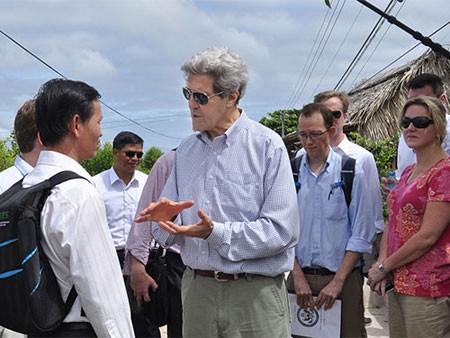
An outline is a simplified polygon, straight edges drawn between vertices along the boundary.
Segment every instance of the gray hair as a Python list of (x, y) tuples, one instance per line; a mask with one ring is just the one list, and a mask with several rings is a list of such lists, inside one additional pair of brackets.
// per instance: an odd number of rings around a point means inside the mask
[(193, 75), (209, 75), (213, 77), (213, 88), (216, 93), (223, 92), (220, 96), (223, 97), (227, 96), (234, 91), (239, 91), (239, 97), (236, 102), (237, 105), (239, 101), (245, 94), (249, 77), (246, 63), (240, 56), (233, 52), (229, 48), (223, 47), (210, 47), (192, 57), (180, 67), (183, 72), (186, 79)]

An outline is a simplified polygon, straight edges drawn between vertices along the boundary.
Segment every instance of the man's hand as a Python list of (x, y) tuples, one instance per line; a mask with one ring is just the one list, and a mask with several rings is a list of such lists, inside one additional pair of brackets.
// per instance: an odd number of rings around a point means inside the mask
[(311, 288), (305, 277), (303, 273), (298, 266), (295, 266), (293, 272), (293, 277), (294, 287), (297, 298), (297, 302), (298, 306), (306, 310), (314, 308), (314, 300)]
[(138, 223), (148, 221), (156, 221), (154, 222), (163, 221), (170, 221), (174, 219), (179, 213), (185, 209), (190, 208), (194, 204), (193, 200), (184, 201), (180, 202), (175, 202), (167, 198), (163, 197), (156, 203), (152, 203), (145, 209), (138, 214), (141, 215), (134, 220)]
[(190, 237), (196, 237), (206, 239), (211, 233), (213, 229), (214, 225), (212, 219), (201, 209), (197, 212), (200, 219), (200, 222), (190, 225), (179, 225), (174, 223), (170, 221), (161, 221), (157, 224), (163, 229), (172, 234), (176, 235), (180, 235)]
[(340, 281), (335, 277), (321, 290), (316, 300), (316, 305), (319, 310), (323, 305), (325, 310), (326, 310), (330, 309), (333, 305), (335, 301), (340, 294), (342, 290), (344, 283)]
[(150, 302), (149, 290), (150, 286), (155, 292), (158, 286), (154, 279), (147, 274), (144, 265), (135, 258), (136, 257), (131, 256), (132, 260), (132, 265), (130, 279), (130, 285), (136, 298), (139, 308), (142, 304), (142, 299), (146, 302)]

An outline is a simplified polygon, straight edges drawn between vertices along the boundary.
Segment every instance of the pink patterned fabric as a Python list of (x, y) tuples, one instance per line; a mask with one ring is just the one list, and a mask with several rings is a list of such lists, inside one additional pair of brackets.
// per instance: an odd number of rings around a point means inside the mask
[[(387, 250), (388, 257), (396, 251), (421, 228), (427, 202), (438, 201), (450, 202), (450, 156), (438, 162), (424, 173), (409, 183), (406, 182), (417, 164), (413, 164), (405, 169), (397, 186), (388, 197), (389, 226)], [(429, 298), (445, 297), (450, 295), (450, 226), (448, 226), (440, 238), (431, 249), (417, 260), (393, 271), (394, 277), (395, 291), (400, 293)]]

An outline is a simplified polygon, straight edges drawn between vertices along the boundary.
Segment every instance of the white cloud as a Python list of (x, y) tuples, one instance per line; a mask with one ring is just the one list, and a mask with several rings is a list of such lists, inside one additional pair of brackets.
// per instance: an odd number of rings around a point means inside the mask
[[(321, 0), (147, 0), (79, 0), (22, 0), (18, 1), (3, 1), (0, 7), (0, 28), (66, 76), (84, 81), (95, 86), (101, 93), (105, 102), (148, 127), (178, 137), (186, 136), (191, 132), (187, 105), (179, 90), (184, 82), (179, 67), (188, 57), (209, 46), (229, 46), (248, 61), (251, 76), (248, 93), (241, 103), (255, 119), (273, 110), (285, 108), (298, 80), (308, 80), (295, 106), (300, 106), (309, 101), (317, 87), (321, 90), (334, 87), (366, 38), (379, 16), (364, 7), (345, 43), (344, 37), (361, 7), (357, 1), (347, 1), (318, 61), (315, 70), (309, 74), (305, 68), (308, 55), (314, 55), (313, 44), (326, 15), (325, 28), (334, 8), (330, 11)], [(19, 106), (27, 99), (35, 94), (41, 84), (57, 75), (0, 34), (0, 128), (8, 129)], [(363, 70), (361, 70), (372, 50), (368, 51), (349, 78), (348, 89), (357, 73), (361, 78), (370, 76), (418, 42), (393, 24)], [(448, 22), (447, 0), (412, 1), (404, 0), (398, 19), (426, 35)], [(177, 145), (180, 140), (160, 137), (137, 126), (126, 126), (145, 137), (147, 146), (156, 145), (166, 150)], [(106, 126), (104, 140), (108, 141), (129, 122), (104, 108)], [(445, 44), (450, 41), (450, 28), (446, 27), (432, 39)], [(427, 49), (422, 46), (393, 66), (403, 64), (423, 53)], [(383, 10), (390, 0), (379, 0), (374, 4)], [(375, 46), (388, 23), (386, 23), (370, 48)], [(397, 2), (393, 15), (402, 6)]]

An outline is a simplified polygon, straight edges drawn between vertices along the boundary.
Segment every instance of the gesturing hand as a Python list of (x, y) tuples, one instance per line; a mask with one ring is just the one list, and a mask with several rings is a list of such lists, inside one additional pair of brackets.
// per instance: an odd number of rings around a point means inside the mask
[(172, 220), (182, 211), (193, 206), (194, 202), (193, 200), (184, 201), (180, 202), (175, 202), (167, 198), (163, 197), (156, 203), (152, 203), (145, 209), (138, 214), (141, 215), (134, 220), (138, 223), (148, 221), (168, 221)]
[(176, 235), (180, 235), (190, 237), (196, 237), (206, 239), (211, 233), (213, 229), (214, 225), (213, 221), (211, 219), (201, 208), (198, 212), (198, 215), (200, 219), (200, 222), (190, 225), (179, 225), (174, 223), (170, 221), (161, 221), (157, 224), (163, 229), (172, 234)]

